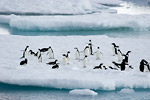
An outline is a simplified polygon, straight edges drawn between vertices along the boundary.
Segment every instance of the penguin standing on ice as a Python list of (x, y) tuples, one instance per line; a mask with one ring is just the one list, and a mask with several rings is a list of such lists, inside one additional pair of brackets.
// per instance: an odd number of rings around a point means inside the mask
[(39, 62), (42, 62), (42, 58), (41, 54), (40, 49), (38, 49), (37, 56)]
[(87, 66), (87, 56), (86, 54), (83, 60), (83, 68), (86, 68)]
[(123, 60), (123, 55), (120, 49), (118, 49), (118, 55), (117, 53), (118, 57), (118, 60), (119, 62)]
[(129, 55), (130, 52), (131, 54), (131, 51), (129, 51), (125, 54), (122, 55), (126, 58), (124, 59), (126, 63), (128, 63)]
[(118, 46), (114, 43), (112, 43), (112, 46), (113, 56), (117, 55), (117, 48), (119, 48), (119, 46)]
[(71, 63), (70, 62), (70, 51), (68, 51), (66, 56), (67, 60), (67, 64)]
[(52, 59), (54, 59), (54, 53), (52, 47), (51, 49), (51, 45), (48, 49), (48, 53), (46, 54), (49, 54), (49, 58)]
[[(148, 71), (150, 71), (150, 67), (148, 62), (144, 59), (142, 59), (140, 63), (140, 64), (139, 68), (141, 72)], [(146, 69), (144, 68), (147, 67)]]
[(25, 60), (21, 61), (20, 64), (21, 65), (26, 65), (28, 61), (26, 58)]
[(23, 56), (19, 59), (26, 58), (27, 58), (28, 52), (28, 50), (29, 46), (26, 46), (25, 51), (24, 49)]
[(92, 55), (93, 55), (93, 51), (92, 47), (93, 45), (91, 40), (90, 39), (88, 44), (90, 53)]
[(76, 60), (79, 60), (80, 58), (80, 53), (77, 47), (73, 49), (76, 49), (75, 56)]
[(85, 56), (89, 56), (90, 51), (89, 46), (86, 46), (84, 50), (84, 54)]
[(63, 54), (63, 65), (66, 65), (67, 63), (67, 58), (65, 54)]
[(100, 52), (100, 48), (98, 47), (97, 46), (96, 56), (96, 60), (100, 59), (100, 55), (103, 53)]

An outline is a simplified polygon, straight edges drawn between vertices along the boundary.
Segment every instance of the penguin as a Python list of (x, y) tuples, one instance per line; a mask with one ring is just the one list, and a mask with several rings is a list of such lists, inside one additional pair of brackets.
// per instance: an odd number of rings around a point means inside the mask
[(86, 46), (84, 50), (84, 54), (85, 56), (89, 56), (90, 51), (89, 46)]
[(67, 60), (67, 64), (71, 63), (70, 62), (70, 51), (68, 51), (66, 56)]
[(63, 65), (66, 65), (67, 63), (67, 58), (65, 54), (63, 54)]
[(24, 49), (23, 56), (19, 59), (26, 58), (27, 58), (28, 52), (28, 50), (29, 46), (26, 46), (25, 51)]
[(113, 70), (119, 70), (116, 68), (114, 68), (110, 66), (108, 67)]
[(40, 52), (47, 52), (49, 48), (43, 48), (38, 50), (40, 50)]
[(131, 53), (131, 51), (129, 51), (125, 54), (122, 55), (126, 58), (124, 58), (126, 63), (128, 63), (129, 53)]
[(76, 49), (75, 56), (76, 60), (79, 60), (80, 58), (80, 53), (77, 47), (73, 49)]
[(86, 68), (87, 66), (87, 56), (86, 54), (83, 60), (83, 68)]
[(103, 63), (102, 63), (98, 66), (96, 66), (92, 69), (102, 69), (102, 67)]
[(112, 43), (113, 56), (117, 55), (117, 48), (119, 48), (119, 46), (118, 46), (114, 43)]
[(90, 53), (92, 55), (93, 55), (92, 42), (90, 39), (88, 44)]
[(58, 70), (59, 66), (58, 64), (60, 63), (56, 63), (53, 67), (52, 65), (52, 69), (56, 69), (57, 68)]
[(46, 63), (46, 64), (51, 65), (55, 65), (58, 60), (54, 60), (56, 61)]
[(38, 49), (37, 56), (37, 57), (40, 63), (41, 61), (42, 63), (42, 56), (40, 50), (41, 49)]
[[(150, 71), (150, 67), (148, 63), (145, 59), (142, 59), (140, 63), (140, 64), (139, 68), (141, 72), (148, 71)], [(145, 69), (145, 67), (146, 65), (147, 69)]]
[(96, 60), (100, 59), (100, 54), (103, 54), (100, 52), (100, 48), (98, 47), (97, 46), (96, 56)]
[(21, 65), (26, 65), (28, 61), (26, 58), (25, 60), (21, 61), (20, 64)]
[(52, 46), (49, 46), (48, 51), (47, 55), (48, 53), (49, 55), (49, 59), (54, 59), (54, 53), (52, 48), (50, 47)]
[(36, 53), (31, 50), (29, 50), (29, 54), (35, 56), (36, 56)]
[(128, 65), (125, 59), (123, 59), (121, 63), (121, 64), (114, 62), (112, 62), (114, 65), (121, 69), (121, 71), (124, 71), (126, 67), (124, 66)]
[(118, 55), (117, 53), (118, 57), (118, 60), (119, 62), (123, 60), (123, 56), (121, 55), (123, 55), (120, 49), (118, 49)]

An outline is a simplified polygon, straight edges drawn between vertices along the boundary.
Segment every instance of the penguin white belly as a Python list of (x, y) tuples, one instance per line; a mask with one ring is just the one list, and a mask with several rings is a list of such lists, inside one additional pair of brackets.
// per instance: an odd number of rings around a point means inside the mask
[(79, 52), (76, 52), (75, 55), (76, 55), (76, 59), (80, 59), (80, 55)]
[(42, 62), (42, 57), (41, 56), (38, 58), (39, 62)]
[(116, 48), (112, 47), (113, 55), (115, 55), (115, 49)]
[(83, 62), (83, 68), (86, 68), (87, 66), (87, 59), (84, 59)]
[(89, 56), (89, 49), (86, 49), (85, 51), (85, 55), (88, 56)]
[(96, 55), (96, 60), (100, 59), (100, 50), (97, 50)]
[(26, 59), (28, 55), (28, 50), (26, 50), (25, 53), (24, 57), (25, 56)]
[(54, 58), (53, 52), (50, 50), (49, 51), (49, 58), (52, 59)]
[(67, 58), (65, 57), (63, 57), (63, 65), (66, 65), (67, 63)]
[(70, 62), (70, 55), (68, 55), (67, 60), (67, 64), (71, 63)]
[(149, 72), (149, 71), (146, 65), (144, 65), (144, 72)]
[(122, 61), (123, 58), (122, 57), (121, 53), (119, 51), (118, 54), (118, 61)]

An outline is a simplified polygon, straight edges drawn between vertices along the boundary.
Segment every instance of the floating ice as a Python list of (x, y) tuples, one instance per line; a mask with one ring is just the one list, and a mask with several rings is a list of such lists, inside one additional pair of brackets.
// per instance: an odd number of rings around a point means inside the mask
[(94, 96), (99, 94), (89, 89), (75, 89), (68, 92), (73, 95), (91, 95)]

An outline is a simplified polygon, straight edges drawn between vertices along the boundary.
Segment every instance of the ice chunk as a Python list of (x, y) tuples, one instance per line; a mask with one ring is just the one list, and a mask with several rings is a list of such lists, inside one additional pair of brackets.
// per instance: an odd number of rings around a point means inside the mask
[(75, 89), (73, 90), (72, 90), (68, 93), (75, 95), (91, 95), (94, 96), (99, 94), (89, 89)]

